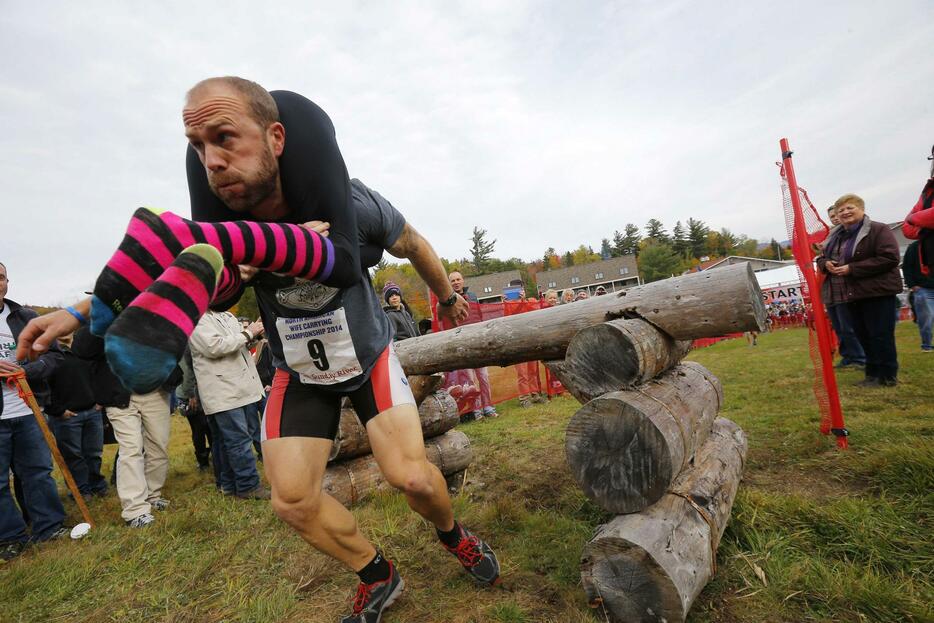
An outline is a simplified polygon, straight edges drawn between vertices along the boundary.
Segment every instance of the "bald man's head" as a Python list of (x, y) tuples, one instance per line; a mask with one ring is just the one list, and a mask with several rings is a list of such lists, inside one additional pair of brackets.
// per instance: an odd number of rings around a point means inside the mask
[(279, 120), (279, 112), (275, 101), (267, 90), (257, 83), (236, 76), (211, 77), (201, 81), (192, 87), (186, 94), (186, 104), (194, 98), (207, 92), (228, 91), (238, 96), (245, 104), (251, 117), (262, 129)]

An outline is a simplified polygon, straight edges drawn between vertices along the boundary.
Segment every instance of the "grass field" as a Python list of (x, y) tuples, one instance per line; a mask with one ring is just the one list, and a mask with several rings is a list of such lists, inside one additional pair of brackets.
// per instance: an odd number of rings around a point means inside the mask
[[(804, 330), (788, 330), (762, 336), (754, 349), (741, 340), (724, 342), (690, 355), (720, 377), (727, 397), (723, 415), (737, 421), (748, 433), (750, 450), (745, 474), (718, 556), (718, 574), (695, 603), (690, 622), (932, 621), (934, 597), (934, 355), (922, 355), (914, 325), (900, 322), (898, 337), (901, 367), (899, 387), (870, 390), (851, 386), (860, 376), (848, 371), (839, 376), (852, 449), (838, 452), (831, 439), (818, 434)], [(184, 419), (173, 417), (172, 460), (165, 494), (173, 503), (151, 528), (136, 531), (123, 527), (116, 496), (90, 502), (98, 526), (84, 540), (53, 543), (34, 548), (0, 569), (0, 621), (333, 622), (347, 610), (356, 576), (310, 550), (274, 516), (267, 503), (232, 500), (216, 492), (208, 476), (197, 471)], [(381, 495), (355, 510), (362, 529), (397, 563), (407, 582), (406, 591), (384, 620), (390, 623), (545, 622), (566, 623), (601, 620), (587, 606), (579, 582), (578, 564), (582, 545), (606, 515), (583, 497), (568, 475), (563, 452), (564, 426), (579, 405), (567, 397), (523, 411), (513, 402), (503, 405), (501, 418), (463, 425), (476, 451), (467, 486), (454, 500), (457, 516), (493, 543), (503, 564), (503, 586), (490, 591), (475, 588), (398, 494)], [(72, 522), (80, 521), (74, 505), (67, 505)], [(114, 447), (107, 447), (108, 471)]]

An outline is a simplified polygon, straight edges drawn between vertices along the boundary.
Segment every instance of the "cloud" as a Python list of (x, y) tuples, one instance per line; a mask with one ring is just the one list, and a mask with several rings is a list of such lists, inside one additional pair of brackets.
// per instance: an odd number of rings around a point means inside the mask
[(13, 3), (0, 15), (0, 51), (6, 60), (0, 71), (0, 183), (3, 189), (4, 242), (0, 258), (11, 266), (11, 297), (36, 303), (67, 302), (88, 286), (111, 253), (134, 207), (148, 204), (187, 213), (180, 111), (185, 90), (206, 75), (243, 74), (269, 87), (296, 90), (318, 102), (332, 116), (349, 171), (389, 197), (447, 258), (466, 256), (472, 227), (478, 224), (498, 240), (496, 255), (536, 258), (550, 245), (560, 250), (598, 244), (629, 221), (641, 225), (654, 216), (669, 228), (692, 217), (761, 239), (785, 237), (776, 161), (780, 137), (791, 138), (799, 179), (820, 207), (846, 191), (864, 194), (873, 217), (899, 220), (913, 203), (927, 172), (926, 156), (934, 129), (928, 86), (934, 84), (928, 44), (934, 34), (934, 5), (927, 1), (769, 4), (730, 1), (716, 6), (687, 0), (675, 2), (346, 3), (338, 5), (167, 2), (144, 6), (96, 3)]

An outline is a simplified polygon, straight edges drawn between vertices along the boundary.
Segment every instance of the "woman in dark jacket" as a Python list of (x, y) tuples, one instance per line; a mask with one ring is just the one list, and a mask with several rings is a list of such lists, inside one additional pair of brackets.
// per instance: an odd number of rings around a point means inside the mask
[(841, 227), (836, 228), (824, 246), (823, 254), (817, 261), (820, 270), (828, 275), (830, 300), (826, 304), (846, 303), (851, 316), (854, 330), (866, 354), (865, 379), (857, 384), (867, 387), (896, 385), (898, 366), (894, 332), (896, 319), (896, 295), (904, 290), (898, 268), (900, 257), (897, 240), (887, 225), (871, 221), (865, 214), (864, 201), (856, 195), (848, 194), (839, 198), (834, 204)]
[(393, 340), (398, 341), (419, 335), (418, 329), (407, 304), (402, 297), (401, 290), (398, 285), (391, 281), (386, 283), (383, 289), (383, 297), (386, 304), (383, 308), (393, 327)]

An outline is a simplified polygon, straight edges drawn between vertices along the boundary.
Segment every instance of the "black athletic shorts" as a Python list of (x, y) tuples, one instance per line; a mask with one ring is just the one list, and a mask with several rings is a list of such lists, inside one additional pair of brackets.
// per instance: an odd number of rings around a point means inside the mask
[(312, 437), (333, 440), (336, 436), (340, 419), (341, 400), (345, 395), (349, 398), (360, 421), (365, 426), (370, 419), (394, 406), (416, 403), (401, 365), (390, 343), (379, 357), (367, 381), (355, 390), (347, 392), (325, 391), (320, 385), (304, 384), (299, 379), (280, 369), (276, 370), (263, 417), (262, 440), (284, 437)]

